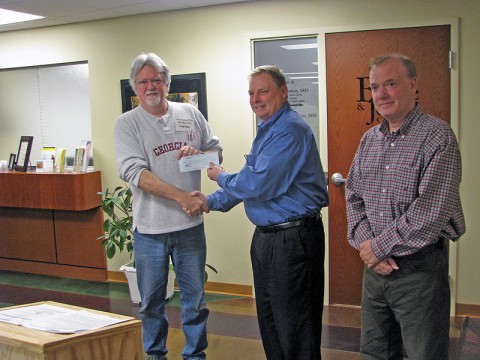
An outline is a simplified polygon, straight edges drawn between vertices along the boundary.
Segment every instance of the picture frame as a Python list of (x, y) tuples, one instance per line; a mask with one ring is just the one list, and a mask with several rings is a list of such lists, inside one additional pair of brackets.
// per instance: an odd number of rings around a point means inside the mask
[(30, 159), (30, 155), (33, 142), (33, 136), (21, 136), (18, 151), (16, 158), (15, 170), (18, 171), (27, 172), (28, 166)]
[[(171, 101), (180, 102), (187, 102), (192, 104), (198, 108), (208, 122), (207, 98), (206, 93), (206, 73), (192, 73), (188, 74), (172, 75), (169, 93), (167, 98)], [(138, 98), (129, 83), (129, 79), (120, 79), (122, 102), (122, 113), (131, 110), (140, 104)]]
[(12, 153), (11, 152), (8, 164), (8, 170), (13, 171), (15, 167), (15, 164), (16, 154)]
[(124, 113), (133, 109), (139, 105), (139, 100), (135, 93), (130, 85), (129, 80), (127, 79), (123, 79), (121, 80), (120, 81), (121, 90), (122, 106), (122, 113)]

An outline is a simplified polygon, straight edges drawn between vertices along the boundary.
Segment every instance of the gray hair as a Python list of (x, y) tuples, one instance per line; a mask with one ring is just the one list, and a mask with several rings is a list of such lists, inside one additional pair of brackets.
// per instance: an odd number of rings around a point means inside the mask
[(133, 61), (131, 65), (130, 72), (130, 77), (129, 82), (133, 90), (136, 91), (136, 84), (135, 80), (137, 75), (142, 69), (145, 65), (151, 65), (160, 75), (161, 73), (169, 91), (170, 87), (171, 80), (170, 71), (166, 63), (157, 55), (153, 53), (147, 53), (149, 54), (142, 53), (136, 57)]
[(408, 76), (411, 80), (417, 76), (416, 66), (414, 62), (408, 57), (404, 55), (397, 53), (391, 53), (389, 54), (385, 54), (371, 58), (369, 62), (369, 70), (371, 71), (374, 65), (376, 65), (392, 59), (397, 59), (401, 61), (405, 67), (407, 71)]
[(285, 76), (283, 72), (278, 66), (267, 65), (263, 65), (255, 68), (249, 75), (248, 79), (251, 80), (252, 77), (261, 73), (266, 73), (270, 75), (273, 79), (277, 87), (279, 88), (285, 85), (286, 85), (286, 80)]

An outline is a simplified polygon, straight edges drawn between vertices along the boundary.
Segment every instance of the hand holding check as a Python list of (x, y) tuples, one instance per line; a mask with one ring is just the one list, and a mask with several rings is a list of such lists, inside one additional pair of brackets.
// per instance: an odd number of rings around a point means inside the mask
[(219, 165), (219, 156), (217, 152), (207, 152), (205, 153), (198, 153), (194, 156), (184, 156), (179, 160), (180, 172), (186, 172), (204, 169), (210, 167), (210, 163)]
[[(179, 160), (180, 172), (186, 172), (204, 169), (210, 167), (210, 164), (219, 164), (219, 157), (218, 152), (210, 152), (202, 153), (195, 149), (189, 146), (184, 146), (179, 152), (177, 156)], [(199, 191), (194, 191), (187, 194), (183, 202), (183, 206), (182, 208), (185, 213), (190, 216), (196, 216), (200, 215), (204, 212), (208, 213), (209, 210), (206, 196)]]

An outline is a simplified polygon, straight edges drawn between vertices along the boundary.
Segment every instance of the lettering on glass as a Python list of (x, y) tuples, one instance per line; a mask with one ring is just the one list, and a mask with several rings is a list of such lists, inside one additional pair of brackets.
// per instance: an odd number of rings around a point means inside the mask
[[(311, 121), (318, 122), (318, 108), (317, 104), (318, 94), (318, 83), (313, 82), (311, 78), (293, 80), (287, 77), (288, 95), (288, 100), (290, 104), (307, 122)], [(313, 129), (316, 127), (311, 125)]]

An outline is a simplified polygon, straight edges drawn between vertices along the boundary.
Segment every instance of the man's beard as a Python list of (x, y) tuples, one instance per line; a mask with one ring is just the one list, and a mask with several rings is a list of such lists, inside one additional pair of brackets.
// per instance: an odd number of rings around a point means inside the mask
[[(161, 102), (161, 98), (159, 94), (157, 93), (156, 92), (154, 97), (148, 96), (146, 96), (146, 98), (145, 100), (148, 106), (153, 107), (154, 107), (158, 106)], [(148, 92), (146, 95), (149, 95)]]

